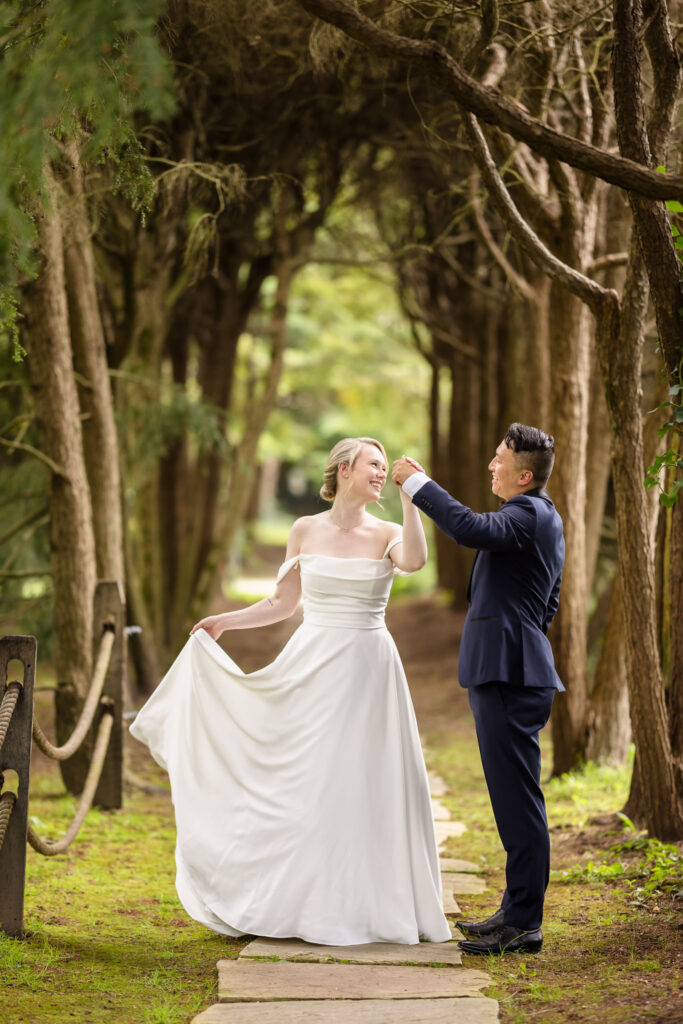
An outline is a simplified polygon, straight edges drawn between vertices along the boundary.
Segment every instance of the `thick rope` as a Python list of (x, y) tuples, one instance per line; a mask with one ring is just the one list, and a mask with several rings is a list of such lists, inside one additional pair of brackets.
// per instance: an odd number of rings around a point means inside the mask
[(33, 722), (33, 738), (41, 751), (49, 757), (58, 760), (65, 760), (72, 756), (79, 748), (92, 724), (104, 684), (109, 662), (115, 639), (115, 634), (112, 629), (106, 628), (102, 637), (90, 689), (87, 696), (78, 722), (70, 738), (62, 746), (55, 746), (46, 737), (37, 721)]
[(45, 856), (54, 856), (65, 851), (76, 836), (92, 804), (102, 771), (114, 720), (113, 712), (106, 707), (100, 722), (92, 758), (84, 786), (75, 815), (68, 829), (61, 839), (53, 842), (47, 841), (38, 836), (29, 823), (28, 827), (27, 838), (34, 850)]
[(17, 681), (13, 681), (8, 684), (0, 704), (0, 750), (2, 749), (8, 728), (20, 694), (22, 690), (22, 685)]
[(2, 848), (7, 828), (16, 800), (16, 796), (13, 792), (9, 791), (4, 793), (0, 796), (0, 851)]

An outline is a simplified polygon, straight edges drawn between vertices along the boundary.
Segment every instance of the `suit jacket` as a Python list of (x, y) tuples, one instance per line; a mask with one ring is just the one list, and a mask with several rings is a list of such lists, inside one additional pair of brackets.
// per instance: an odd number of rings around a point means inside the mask
[(468, 588), (470, 605), (464, 625), (459, 654), (459, 679), (463, 688), (496, 681), (534, 687), (554, 687), (562, 692), (565, 688), (556, 672), (547, 632), (557, 610), (565, 549), (562, 521), (546, 491), (540, 487), (507, 500), (497, 512), (478, 514), (462, 504), (432, 480), (415, 492), (412, 501), (432, 519), (440, 529), (459, 544), (478, 549)]

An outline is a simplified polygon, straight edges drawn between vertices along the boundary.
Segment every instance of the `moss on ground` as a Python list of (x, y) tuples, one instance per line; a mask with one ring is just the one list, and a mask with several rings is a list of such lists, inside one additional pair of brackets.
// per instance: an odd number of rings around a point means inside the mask
[[(67, 855), (47, 859), (28, 849), (25, 916), (26, 938), (20, 941), (0, 937), (0, 1020), (17, 1024), (71, 1024), (74, 1020), (97, 1024), (183, 1024), (217, 999), (216, 960), (236, 956), (245, 940), (232, 940), (216, 934), (190, 920), (179, 903), (174, 886), (174, 856), (175, 832), (170, 798), (136, 791), (127, 793), (124, 810), (112, 812), (92, 811)], [(75, 799), (64, 796), (58, 770), (35, 777), (31, 795), (31, 817), (43, 835), (62, 833), (74, 813)], [(163, 774), (150, 764), (146, 776), (160, 783)]]
[[(128, 789), (122, 811), (91, 813), (67, 855), (48, 859), (28, 850), (25, 941), (0, 938), (0, 1021), (4, 1024), (185, 1024), (217, 998), (216, 960), (235, 957), (246, 941), (219, 936), (188, 919), (175, 893), (175, 831), (170, 796)], [(626, 799), (630, 769), (588, 767), (583, 771), (545, 784), (553, 848), (542, 954), (482, 959), (464, 956), (464, 964), (489, 970), (493, 983), (487, 994), (499, 999), (503, 1024), (542, 1021), (546, 1024), (633, 1024), (645, 1021), (681, 1024), (681, 956), (680, 869), (671, 853), (659, 851), (647, 866), (647, 851), (615, 815)], [(445, 854), (480, 862), (489, 892), (458, 898), (467, 917), (486, 917), (496, 906), (503, 887), (504, 858), (494, 827), (470, 716), (462, 692), (454, 685), (453, 616), (446, 606), (404, 599), (395, 606), (393, 628), (406, 664), (420, 722), (428, 722), (427, 760), (446, 780), (450, 793), (440, 799), (467, 828), (465, 835), (450, 840)], [(57, 767), (36, 756), (31, 788), (31, 817), (40, 833), (52, 838), (61, 834), (73, 816), (75, 799), (65, 795)], [(236, 660), (266, 663), (283, 644), (282, 632), (275, 629), (234, 634)], [(154, 786), (167, 786), (167, 779), (138, 743), (127, 741), (135, 774)], [(544, 777), (550, 773), (549, 737), (543, 737)], [(39, 719), (50, 722), (48, 698), (40, 697)], [(627, 842), (632, 847), (609, 854), (610, 847)], [(249, 648), (258, 632), (258, 657)], [(646, 889), (654, 877), (660, 887)]]
[[(552, 873), (546, 900), (543, 951), (536, 955), (481, 958), (463, 955), (464, 965), (483, 968), (491, 974), (493, 985), (484, 993), (500, 1001), (500, 1020), (506, 1024), (541, 1021), (545, 1024), (628, 1024), (653, 1020), (663, 1024), (679, 1024), (683, 1017), (681, 990), (683, 971), (681, 900), (683, 893), (683, 845), (664, 847), (652, 843), (656, 856), (647, 857), (648, 845), (616, 813), (626, 800), (631, 768), (588, 765), (581, 771), (545, 783), (552, 848)], [(495, 831), (474, 737), (464, 718), (447, 743), (443, 734), (429, 737), (430, 760), (450, 787), (450, 795), (440, 799), (468, 826), (466, 834), (448, 841), (447, 854), (481, 862), (489, 893), (458, 898), (465, 916), (482, 919), (497, 908), (504, 885), (504, 855)], [(544, 776), (550, 771), (549, 737), (544, 737), (543, 754)]]

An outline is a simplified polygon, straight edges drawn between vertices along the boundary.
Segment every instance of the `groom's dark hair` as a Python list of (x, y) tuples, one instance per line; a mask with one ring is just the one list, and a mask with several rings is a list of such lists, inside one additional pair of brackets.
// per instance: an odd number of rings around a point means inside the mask
[(538, 486), (544, 486), (549, 478), (554, 464), (554, 438), (537, 428), (515, 422), (510, 425), (504, 438), (505, 445), (517, 454), (522, 456), (524, 467), (530, 469), (533, 474), (533, 482)]

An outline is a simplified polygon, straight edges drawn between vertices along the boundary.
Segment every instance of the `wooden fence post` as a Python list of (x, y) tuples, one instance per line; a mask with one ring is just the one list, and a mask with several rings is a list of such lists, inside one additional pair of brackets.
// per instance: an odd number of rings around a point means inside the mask
[[(113, 711), (114, 721), (103, 769), (94, 799), (94, 804), (104, 809), (117, 809), (122, 807), (123, 745), (123, 708), (126, 665), (125, 602), (120, 582), (116, 580), (102, 580), (97, 583), (94, 597), (93, 612), (93, 642), (96, 657), (104, 625), (114, 629), (115, 639), (110, 658), (102, 695), (106, 699)], [(93, 735), (96, 734), (102, 712), (100, 709), (93, 724)]]
[(4, 743), (0, 751), (0, 775), (7, 770), (14, 770), (19, 777), (18, 792), (0, 853), (0, 926), (8, 936), (16, 937), (22, 935), (24, 901), (28, 811), (35, 671), (37, 652), (37, 639), (31, 636), (6, 636), (0, 639), (0, 700), (9, 681), (7, 677), (8, 663), (13, 659), (19, 659), (24, 665), (23, 686), (12, 716)]

